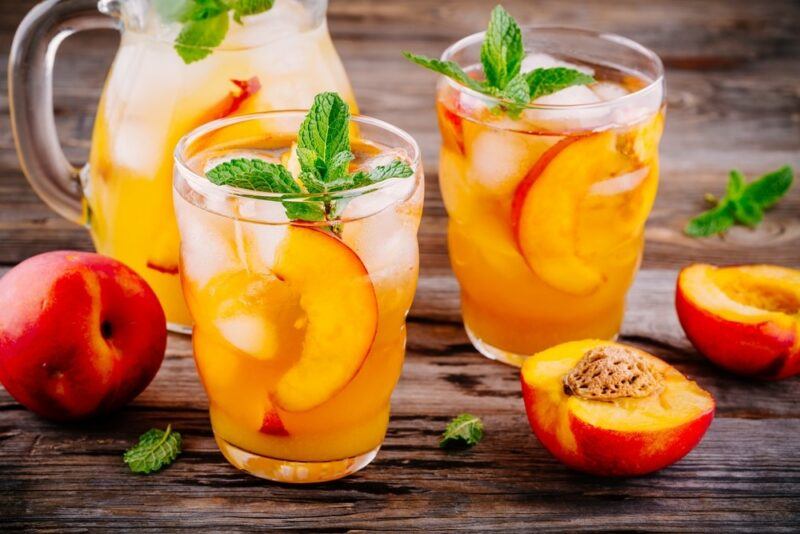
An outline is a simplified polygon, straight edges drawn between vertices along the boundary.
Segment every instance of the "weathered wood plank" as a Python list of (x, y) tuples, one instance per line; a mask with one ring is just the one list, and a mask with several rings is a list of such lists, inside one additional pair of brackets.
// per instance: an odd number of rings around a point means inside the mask
[[(307, 530), (425, 530), (572, 531), (601, 529), (667, 531), (800, 531), (800, 406), (800, 380), (771, 383), (750, 382), (719, 371), (692, 349), (677, 323), (672, 304), (676, 269), (689, 262), (770, 262), (800, 267), (800, 188), (795, 188), (755, 231), (737, 228), (723, 238), (692, 240), (680, 234), (686, 219), (704, 208), (703, 192), (723, 190), (726, 171), (736, 166), (752, 176), (788, 162), (800, 169), (800, 4), (792, 0), (652, 0), (645, 9), (637, 0), (604, 1), (506, 0), (503, 5), (528, 23), (584, 26), (624, 34), (654, 48), (668, 64), (668, 122), (662, 149), (662, 187), (648, 226), (644, 266), (631, 293), (622, 339), (661, 355), (712, 392), (718, 403), (717, 417), (703, 443), (684, 460), (658, 474), (629, 480), (604, 480), (575, 474), (551, 459), (527, 428), (516, 370), (481, 358), (470, 346), (460, 322), (458, 289), (449, 269), (445, 241), (446, 216), (436, 182), (438, 136), (433, 109), (433, 76), (403, 61), (400, 49), (435, 55), (455, 39), (484, 27), (493, 0), (332, 0), (329, 12), (331, 29), (364, 110), (409, 130), (422, 144), (428, 178), (425, 215), (420, 235), (423, 267), (417, 297), (409, 319), (409, 355), (393, 400), (393, 417), (384, 448), (373, 465), (353, 477), (328, 485), (299, 488), (266, 483), (233, 470), (215, 449), (206, 412), (206, 399), (195, 372), (188, 338), (171, 336), (166, 361), (152, 385), (132, 404), (112, 419), (72, 426), (54, 425), (31, 415), (0, 390), (0, 528), (75, 531), (116, 528), (234, 530), (293, 528)], [(0, 265), (10, 266), (35, 253), (60, 248), (92, 249), (86, 231), (59, 219), (37, 199), (20, 173), (6, 112), (0, 114)], [(76, 163), (85, 160), (97, 99), (118, 38), (111, 32), (95, 32), (67, 40), (56, 64), (56, 118), (67, 155)], [(177, 463), (155, 477), (130, 476), (119, 454), (141, 431), (170, 422), (185, 435), (185, 453)], [(483, 416), (487, 426), (487, 439), (472, 451), (445, 454), (435, 444), (448, 418), (465, 409)], [(8, 111), (6, 70), (12, 32), (34, 1), (8, 2), (0, 12), (0, 111)]]

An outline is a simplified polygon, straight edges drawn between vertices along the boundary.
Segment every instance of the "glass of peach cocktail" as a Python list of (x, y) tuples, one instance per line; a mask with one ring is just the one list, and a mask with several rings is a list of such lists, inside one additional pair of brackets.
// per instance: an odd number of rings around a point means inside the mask
[[(97, 3), (104, 16), (86, 2), (62, 3), (31, 13), (18, 34), (18, 50), (35, 56), (36, 37), (45, 32), (40, 27), (64, 17), (71, 27), (121, 27), (121, 43), (105, 85), (96, 116), (89, 165), (82, 171), (80, 192), (64, 194), (75, 189), (74, 173), (57, 151), (57, 139), (47, 142), (46, 115), (53, 106), (26, 103), (21, 97), (29, 93), (34, 98), (36, 85), (50, 81), (14, 76), (14, 100), (18, 140), (28, 177), (48, 202), (64, 215), (89, 226), (97, 251), (123, 261), (144, 277), (159, 297), (171, 327), (188, 331), (192, 323), (181, 292), (178, 270), (179, 237), (172, 204), (172, 154), (178, 139), (193, 129), (221, 117), (279, 109), (307, 109), (318, 91), (333, 90), (340, 92), (351, 105), (355, 105), (347, 76), (331, 41), (325, 19), (327, 0), (276, 0), (272, 2), (210, 2), (166, 0), (102, 0)], [(35, 62), (18, 57), (20, 72)], [(43, 111), (26, 111), (32, 106)]]
[[(449, 219), (448, 238), (451, 264), (460, 284), (462, 311), (466, 330), (475, 347), (486, 356), (520, 366), (524, 357), (558, 343), (582, 338), (615, 338), (621, 325), (626, 294), (642, 258), (644, 225), (654, 201), (658, 182), (658, 146), (663, 124), (663, 87), (661, 63), (655, 54), (622, 37), (560, 28), (524, 28), (521, 33), (525, 49), (520, 71), (545, 73), (546, 69), (570, 69), (590, 76), (588, 83), (570, 86), (523, 105), (481, 93), (446, 76), (439, 79), (436, 102), (442, 138), (440, 161), (440, 186)], [(456, 62), (472, 80), (485, 80), (479, 54), (485, 37), (483, 32), (461, 40), (446, 51), (441, 60)], [(564, 71), (551, 71), (562, 77)]]
[[(273, 112), (213, 122), (187, 136), (176, 149), (175, 204), (181, 236), (181, 271), (184, 291), (195, 324), (193, 338), (196, 363), (209, 399), (212, 426), (219, 448), (232, 464), (259, 477), (285, 482), (308, 483), (340, 478), (367, 465), (375, 456), (387, 430), (390, 396), (401, 371), (406, 339), (405, 319), (415, 291), (418, 271), (417, 233), (423, 201), (423, 178), (417, 145), (405, 132), (366, 116), (347, 119), (338, 96), (320, 94), (304, 122), (304, 112)], [(333, 126), (318, 127), (323, 123), (341, 128), (337, 141)]]

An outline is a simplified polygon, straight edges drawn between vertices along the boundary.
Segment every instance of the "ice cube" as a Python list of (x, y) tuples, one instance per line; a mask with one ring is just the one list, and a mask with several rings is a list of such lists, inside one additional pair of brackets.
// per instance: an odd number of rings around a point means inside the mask
[(464, 127), (467, 152), (466, 178), (468, 183), (478, 185), (496, 196), (504, 197), (510, 194), (524, 178), (542, 154), (556, 141), (552, 138), (499, 129), (465, 122)]
[(620, 85), (612, 82), (599, 82), (591, 85), (590, 87), (597, 97), (604, 101), (613, 100), (628, 95), (629, 91)]
[(288, 234), (288, 227), (284, 225), (259, 224), (251, 222), (241, 222), (243, 237), (243, 258), (250, 270), (260, 272), (269, 272), (273, 270), (276, 263), (279, 247)]
[(572, 106), (599, 103), (603, 101), (590, 89), (586, 86), (571, 86), (551, 94), (540, 97), (534, 101), (534, 104), (553, 106)]
[(276, 354), (276, 341), (279, 337), (274, 325), (260, 316), (243, 314), (229, 317), (215, 319), (215, 326), (224, 339), (239, 350), (251, 356), (261, 359), (270, 359)]
[(217, 275), (234, 270), (243, 268), (238, 259), (235, 247), (233, 226), (231, 219), (211, 213), (188, 202), (179, 195), (175, 195), (176, 214), (181, 235), (182, 266), (186, 275), (192, 283), (201, 288)]
[(648, 175), (650, 170), (648, 166), (641, 169), (598, 182), (592, 185), (590, 189), (590, 194), (601, 196), (611, 196), (630, 191), (639, 186)]
[(549, 54), (533, 52), (527, 55), (523, 60), (521, 66), (521, 71), (526, 72), (534, 70), (538, 68), (549, 68), (560, 67), (571, 68), (592, 76), (594, 75), (594, 69), (584, 65), (580, 65), (557, 59)]

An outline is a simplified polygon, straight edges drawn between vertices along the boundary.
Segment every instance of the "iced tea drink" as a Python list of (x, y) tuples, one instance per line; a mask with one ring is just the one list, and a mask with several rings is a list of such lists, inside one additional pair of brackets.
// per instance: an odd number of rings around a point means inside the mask
[[(303, 112), (276, 112), (218, 121), (189, 135), (178, 147), (175, 175), (175, 208), (181, 235), (181, 277), (190, 312), (195, 321), (193, 340), (196, 364), (209, 400), (212, 426), (219, 448), (234, 466), (261, 477), (282, 482), (309, 483), (339, 478), (366, 466), (375, 456), (387, 430), (391, 393), (400, 375), (406, 342), (405, 319), (414, 295), (418, 272), (417, 230), (420, 222), (424, 186), (417, 145), (407, 134), (377, 120), (361, 117), (351, 119), (352, 171), (375, 169), (392, 161), (406, 162), (413, 174), (327, 195), (324, 205), (339, 204), (318, 222), (291, 220), (292, 213), (306, 214), (306, 209), (289, 209), (282, 195), (213, 184), (208, 177), (219, 163), (250, 158), (285, 166), (297, 180), (299, 166), (295, 141)], [(319, 196), (303, 192), (289, 201), (314, 204)]]
[(172, 325), (190, 326), (190, 318), (182, 297), (178, 272), (178, 234), (172, 203), (172, 153), (179, 138), (198, 126), (222, 117), (279, 109), (307, 109), (318, 91), (336, 90), (355, 106), (349, 82), (330, 38), (324, 17), (326, 2), (319, 0), (278, 0), (268, 12), (243, 18), (243, 25), (231, 20), (225, 41), (207, 57), (188, 64), (175, 52), (173, 42), (176, 25), (165, 25), (148, 2), (124, 4), (129, 19), (140, 17), (139, 26), (129, 22), (103, 93), (95, 123), (88, 173), (84, 173), (85, 213), (97, 250), (124, 262), (142, 275), (156, 292)]
[[(645, 222), (655, 199), (658, 181), (658, 145), (664, 123), (662, 66), (655, 54), (624, 38), (576, 30), (537, 28), (522, 28), (526, 54), (522, 62), (522, 72), (564, 66), (594, 76), (594, 83), (570, 87), (540, 98), (511, 113), (503, 112), (505, 103), (442, 76), (438, 84), (437, 105), (442, 141), (440, 160), (440, 185), (449, 220), (448, 234), (450, 261), (460, 284), (463, 319), (472, 344), (486, 356), (520, 366), (523, 357), (564, 341), (587, 338), (613, 339), (620, 329), (626, 296), (642, 258)], [(479, 61), (484, 34), (474, 34), (447, 49), (442, 59), (456, 62), (477, 81), (484, 77)]]

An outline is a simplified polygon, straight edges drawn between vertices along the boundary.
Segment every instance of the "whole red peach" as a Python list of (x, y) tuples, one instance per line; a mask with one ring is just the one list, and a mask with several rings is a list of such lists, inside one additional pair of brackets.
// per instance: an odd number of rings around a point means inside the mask
[(16, 266), (0, 279), (0, 381), (16, 400), (42, 417), (57, 420), (75, 420), (110, 412), (126, 404), (144, 390), (156, 374), (163, 360), (166, 344), (166, 322), (164, 313), (153, 291), (141, 277), (120, 262), (98, 254), (68, 251), (55, 251), (32, 257)]

